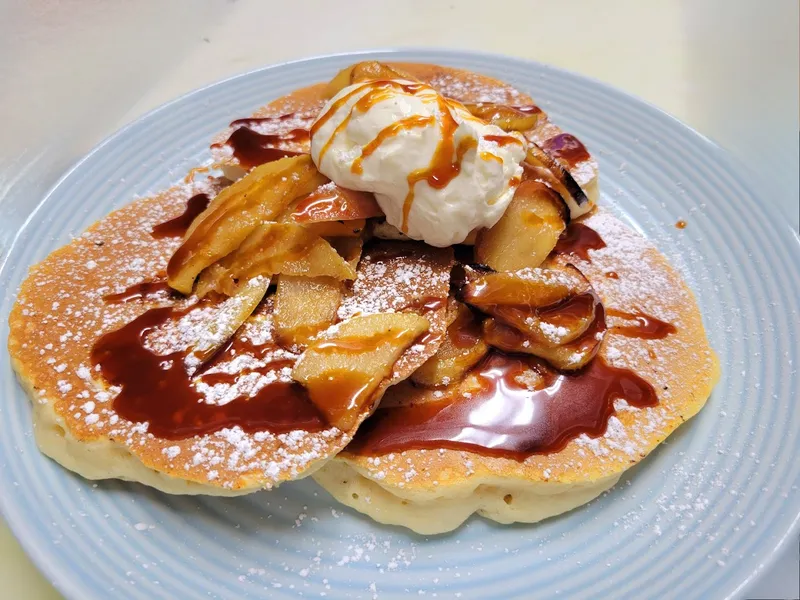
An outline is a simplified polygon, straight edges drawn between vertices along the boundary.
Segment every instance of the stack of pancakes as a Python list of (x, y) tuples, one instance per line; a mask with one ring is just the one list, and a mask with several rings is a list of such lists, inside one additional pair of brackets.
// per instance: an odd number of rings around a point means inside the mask
[[(214, 139), (211, 152), (225, 177), (184, 184), (120, 208), (32, 268), (10, 317), (9, 347), (15, 369), (33, 404), (36, 437), (42, 451), (69, 469), (91, 479), (114, 478), (136, 481), (176, 494), (244, 494), (310, 475), (339, 501), (384, 523), (403, 525), (421, 533), (449, 532), (475, 513), (502, 523), (534, 522), (584, 504), (615, 484), (624, 471), (645, 457), (674, 430), (701, 409), (718, 377), (718, 362), (706, 338), (698, 308), (690, 290), (657, 249), (600, 207), (579, 221), (599, 235), (601, 243), (553, 253), (548, 262), (555, 268), (573, 265), (583, 274), (604, 306), (608, 328), (594, 360), (635, 374), (649, 384), (657, 397), (649, 406), (635, 406), (619, 393), (602, 416), (599, 430), (579, 426), (565, 429), (560, 444), (512, 453), (459, 441), (458, 431), (423, 443), (410, 439), (399, 445), (381, 443), (381, 426), (405, 408), (472, 397), (460, 381), (428, 388), (408, 379), (437, 352), (453, 320), (448, 317), (455, 296), (450, 277), (466, 249), (435, 249), (419, 242), (368, 240), (355, 265), (355, 278), (343, 284), (333, 327), (318, 334), (323, 339), (354, 317), (402, 313), (425, 318), (424, 334), (406, 342), (366, 407), (348, 427), (340, 428), (320, 417), (291, 374), (304, 348), (283, 344), (276, 332), (274, 290), (268, 277), (248, 281), (249, 290), (235, 295), (181, 296), (162, 285), (171, 256), (181, 246), (184, 227), (154, 235), (164, 223), (180, 224), (191, 198), (212, 197), (254, 167), (227, 142), (238, 129), (249, 129), (249, 143), (277, 139), (285, 157), (309, 152), (308, 137), (294, 132), (308, 128), (326, 102), (326, 84), (316, 84), (276, 100)], [(186, 371), (195, 405), (172, 412), (165, 403), (158, 413), (141, 394), (122, 411), (120, 397), (133, 394), (130, 373), (114, 380), (112, 364), (97, 357), (113, 355), (116, 340), (134, 323), (142, 325), (128, 336), (141, 338), (143, 352), (158, 357), (152, 365), (145, 354), (136, 368), (161, 368), (165, 382), (180, 369)], [(394, 66), (458, 101), (516, 106), (533, 104), (530, 98), (505, 84), (475, 73), (432, 65), (406, 64)], [(598, 200), (597, 164), (590, 156), (570, 166), (570, 173), (592, 201)], [(544, 115), (525, 136), (542, 146), (563, 133)], [(653, 322), (670, 324), (668, 335), (631, 335)], [(165, 318), (146, 327), (141, 321), (155, 309)], [(493, 349), (476, 368), (478, 373), (494, 356), (507, 356)], [(255, 417), (246, 405), (256, 402), (263, 413)]]

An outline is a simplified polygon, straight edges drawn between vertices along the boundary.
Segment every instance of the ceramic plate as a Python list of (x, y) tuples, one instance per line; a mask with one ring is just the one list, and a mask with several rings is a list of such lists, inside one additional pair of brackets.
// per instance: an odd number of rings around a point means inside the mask
[[(610, 491), (583, 508), (534, 526), (499, 526), (475, 517), (453, 534), (427, 538), (378, 524), (338, 504), (310, 479), (275, 490), (232, 499), (169, 496), (139, 485), (114, 481), (91, 483), (73, 475), (38, 453), (32, 434), (29, 400), (14, 379), (7, 353), (0, 354), (0, 502), (7, 521), (35, 562), (69, 599), (275, 597), (396, 598), (410, 594), (442, 598), (702, 598), (740, 596), (787, 539), (795, 539), (800, 508), (799, 408), (800, 244), (794, 232), (735, 163), (708, 140), (659, 110), (596, 81), (529, 61), (474, 53), (418, 50), (330, 56), (279, 65), (241, 75), (187, 95), (148, 114), (110, 137), (79, 163), (47, 195), (18, 234), (0, 269), (0, 338), (7, 339), (7, 315), (27, 268), (113, 209), (172, 184), (207, 157), (209, 140), (232, 120), (300, 86), (327, 79), (346, 64), (370, 58), (428, 62), (461, 67), (501, 78), (533, 96), (560, 126), (578, 135), (599, 160), (604, 204), (657, 245), (683, 273), (696, 294), (712, 344), (721, 358), (723, 375), (706, 408)], [(673, 226), (680, 218), (689, 223), (683, 231)]]

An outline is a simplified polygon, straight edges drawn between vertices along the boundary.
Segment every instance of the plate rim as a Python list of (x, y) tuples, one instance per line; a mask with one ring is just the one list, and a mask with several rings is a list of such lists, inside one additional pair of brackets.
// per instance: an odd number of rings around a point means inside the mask
[[(678, 127), (697, 138), (714, 153), (714, 160), (734, 168), (728, 175), (735, 178), (753, 197), (758, 195), (752, 192), (767, 184), (762, 177), (746, 163), (722, 147), (718, 142), (687, 124), (669, 112), (635, 94), (591, 76), (569, 69), (527, 58), (495, 52), (428, 46), (389, 46), (315, 55), (277, 62), (239, 72), (188, 91), (146, 111), (106, 136), (68, 167), (47, 190), (21, 224), (0, 259), (0, 277), (6, 273), (12, 252), (30, 224), (38, 217), (40, 211), (63, 184), (89, 160), (118, 138), (173, 105), (184, 102), (212, 88), (226, 85), (236, 80), (255, 76), (260, 73), (281, 68), (296, 69), (304, 64), (332, 58), (383, 56), (406, 53), (434, 54), (462, 59), (488, 59), (497, 63), (509, 61), (524, 65), (535, 65), (539, 68), (563, 74), (589, 83), (615, 95), (620, 95), (665, 117)], [(47, 559), (50, 554), (39, 544), (25, 536), (24, 525), (19, 518), (11, 519), (10, 515), (18, 517), (17, 502), (11, 501), (9, 496), (0, 493), (0, 514), (25, 553), (53, 587), (66, 598), (80, 598), (85, 590), (68, 578)], [(767, 555), (743, 577), (737, 577), (739, 583), (730, 593), (729, 598), (743, 596), (778, 559), (787, 548), (790, 540), (800, 536), (800, 507), (798, 507), (788, 527), (772, 545)], [(776, 206), (769, 203), (757, 207), (766, 213), (771, 227), (778, 231), (778, 223), (784, 223), (800, 247), (800, 234), (791, 223), (787, 223)], [(5, 291), (15, 296), (17, 289)], [(8, 354), (7, 346), (3, 344), (3, 352)]]

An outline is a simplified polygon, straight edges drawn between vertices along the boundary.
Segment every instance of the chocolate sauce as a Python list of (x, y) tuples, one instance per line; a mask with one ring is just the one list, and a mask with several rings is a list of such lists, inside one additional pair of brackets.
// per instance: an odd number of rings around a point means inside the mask
[(208, 206), (210, 202), (209, 196), (205, 194), (198, 194), (188, 199), (184, 212), (179, 216), (162, 223), (154, 226), (150, 232), (152, 237), (158, 239), (169, 237), (178, 237), (184, 235), (192, 223)]
[(561, 235), (554, 249), (557, 254), (573, 254), (585, 260), (590, 261), (588, 250), (598, 250), (606, 247), (605, 243), (597, 232), (586, 225), (578, 222), (574, 222), (569, 225)]
[(570, 167), (574, 167), (577, 163), (588, 160), (590, 156), (583, 144), (577, 138), (567, 133), (563, 133), (547, 140), (542, 144), (542, 148), (553, 157), (558, 159)]
[(662, 339), (677, 332), (677, 328), (673, 325), (641, 312), (629, 313), (613, 309), (606, 309), (606, 315), (619, 318), (629, 322), (628, 324), (615, 326), (611, 328), (613, 332), (625, 336), (646, 339)]
[[(204, 397), (192, 385), (184, 364), (186, 352), (175, 352), (164, 355), (157, 355), (145, 346), (145, 339), (149, 333), (172, 320), (178, 319), (187, 312), (165, 307), (152, 309), (117, 330), (99, 337), (92, 350), (91, 357), (94, 364), (99, 365), (102, 375), (112, 385), (120, 386), (121, 390), (114, 400), (114, 411), (123, 418), (136, 423), (149, 422), (148, 432), (163, 439), (181, 439), (215, 432), (223, 428), (238, 426), (247, 432), (268, 431), (276, 434), (296, 430), (315, 432), (327, 428), (326, 422), (298, 383), (275, 382), (267, 385), (252, 397), (238, 398), (224, 405), (205, 404)], [(272, 364), (262, 368), (264, 372), (277, 370), (282, 363)]]
[(227, 146), (231, 148), (233, 155), (243, 167), (250, 168), (287, 157), (296, 156), (304, 153), (277, 147), (283, 143), (289, 142), (296, 143), (303, 143), (309, 141), (309, 132), (305, 129), (295, 129), (283, 134), (261, 134), (246, 126), (242, 126), (234, 130), (224, 144), (215, 144), (211, 147)]
[[(407, 406), (381, 407), (361, 427), (346, 450), (360, 455), (379, 455), (413, 449), (432, 449), (447, 448), (472, 451), (480, 454), (522, 460), (531, 455), (557, 452), (582, 433), (594, 437), (602, 435), (614, 410), (614, 399), (625, 399), (632, 407), (656, 406), (658, 398), (652, 385), (631, 371), (612, 367), (598, 357), (578, 373), (556, 373), (537, 359), (491, 352), (473, 371), (479, 386), (469, 397), (455, 397)], [(531, 391), (517, 379), (527, 373), (525, 380), (538, 379), (541, 384)]]
[(156, 281), (146, 281), (135, 284), (129, 287), (122, 292), (114, 294), (109, 294), (103, 297), (104, 302), (108, 304), (119, 304), (126, 303), (138, 300), (148, 300), (155, 296), (171, 295), (173, 291), (166, 281), (160, 280)]

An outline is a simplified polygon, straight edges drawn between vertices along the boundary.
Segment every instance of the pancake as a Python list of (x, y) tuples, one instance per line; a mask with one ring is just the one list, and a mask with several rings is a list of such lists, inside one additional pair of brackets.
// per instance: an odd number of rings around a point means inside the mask
[[(606, 246), (586, 252), (587, 260), (573, 253), (557, 255), (555, 261), (576, 265), (592, 284), (609, 314), (625, 313), (626, 317), (609, 317), (610, 328), (597, 356), (613, 367), (629, 369), (652, 384), (658, 396), (657, 406), (637, 408), (622, 400), (615, 401), (603, 435), (576, 434), (563, 449), (549, 453), (535, 453), (521, 460), (450, 448), (371, 452), (370, 445), (380, 441), (380, 431), (373, 435), (368, 426), (397, 404), (406, 406), (438, 401), (450, 391), (401, 386), (391, 389), (374, 415), (353, 442), (366, 446), (356, 453), (349, 446), (313, 477), (339, 501), (383, 523), (404, 526), (424, 535), (451, 531), (475, 513), (500, 523), (533, 522), (579, 507), (615, 484), (623, 472), (650, 454), (668, 435), (702, 408), (719, 376), (718, 360), (707, 341), (700, 314), (692, 294), (679, 275), (650, 243), (601, 208), (594, 213), (580, 221), (601, 236)], [(637, 317), (627, 315), (637, 315), (673, 325), (675, 331), (659, 340), (636, 337)]]
[[(475, 512), (499, 522), (533, 522), (581, 505), (614, 484), (625, 469), (638, 462), (703, 405), (719, 373), (716, 358), (707, 343), (695, 301), (678, 274), (652, 246), (602, 209), (580, 220), (603, 238), (606, 247), (585, 251), (577, 241), (552, 258), (553, 265), (574, 264), (587, 277), (605, 307), (634, 317), (609, 317), (609, 329), (598, 354), (605, 364), (634, 371), (658, 391), (657, 405), (639, 408), (617, 401), (603, 423), (603, 435), (573, 432), (565, 447), (520, 458), (488, 455), (484, 450), (446, 447), (385, 452), (370, 442), (371, 422), (382, 423), (388, 411), (454, 398), (463, 391), (459, 383), (431, 390), (404, 382), (441, 347), (448, 327), (447, 286), (454, 255), (418, 243), (373, 242), (365, 248), (353, 283), (347, 285), (336, 319), (400, 312), (422, 315), (428, 322), (428, 333), (405, 350), (353, 426), (344, 432), (321, 421), (306, 397), (295, 397), (290, 372), (299, 355), (278, 341), (272, 297), (269, 293), (240, 328), (237, 315), (264, 294), (268, 280), (250, 280), (251, 293), (224, 299), (174, 296), (162, 285), (167, 264), (191, 218), (191, 208), (198, 193), (214, 194), (228, 182), (212, 179), (182, 185), (114, 212), (34, 268), (22, 286), (10, 319), (9, 349), (17, 375), (33, 401), (37, 442), (44, 453), (89, 479), (118, 478), (141, 482), (171, 493), (242, 494), (312, 474), (336, 499), (382, 522), (402, 525), (424, 534), (452, 530)], [(324, 104), (326, 84), (316, 84), (272, 102), (220, 134), (212, 144), (213, 161), (229, 179), (238, 179), (258, 162), (309, 151), (307, 129)], [(139, 410), (148, 398), (141, 394), (121, 415), (116, 408), (121, 388), (108, 383), (116, 365), (97, 364), (93, 351), (108, 334), (121, 331), (163, 357), (169, 374), (176, 370), (170, 360), (183, 360), (201, 408), (180, 416), (181, 428), (165, 415)], [(401, 64), (400, 68), (455, 100), (529, 106), (532, 99), (501, 82), (478, 74), (432, 65)], [(560, 157), (591, 200), (598, 200), (597, 164), (585, 149), (570, 156), (567, 149), (583, 146), (541, 114), (536, 127), (524, 135)], [(614, 320), (639, 323), (637, 314), (674, 326), (675, 332), (659, 340), (622, 335)], [(276, 414), (246, 426), (238, 414), (255, 400)], [(176, 318), (155, 323), (139, 321), (154, 308)], [(280, 414), (275, 389), (289, 395), (292, 415)], [(191, 363), (198, 349), (218, 353)], [(336, 325), (318, 334), (320, 338), (336, 335)], [(220, 345), (235, 329), (236, 333), (227, 345)], [(161, 226), (162, 235), (153, 237), (153, 228)]]

